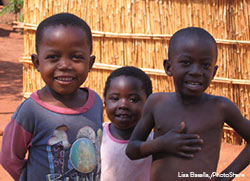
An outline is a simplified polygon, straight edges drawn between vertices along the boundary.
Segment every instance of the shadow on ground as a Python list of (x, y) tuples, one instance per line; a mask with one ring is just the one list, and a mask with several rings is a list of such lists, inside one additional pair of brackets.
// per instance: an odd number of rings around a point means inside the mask
[(0, 37), (8, 37), (12, 31), (0, 28)]
[(1, 60), (0, 61), (0, 99), (3, 99), (4, 96), (12, 95), (16, 95), (16, 99), (18, 99), (23, 96), (19, 93), (22, 92), (22, 65), (21, 63), (9, 62)]

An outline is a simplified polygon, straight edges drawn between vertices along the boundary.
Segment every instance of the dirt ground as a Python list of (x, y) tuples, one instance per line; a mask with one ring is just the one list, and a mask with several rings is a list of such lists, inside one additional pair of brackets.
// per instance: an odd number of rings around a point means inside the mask
[[(13, 32), (13, 27), (0, 21), (0, 133), (4, 128), (17, 106), (21, 103), (22, 99), (22, 65), (19, 61), (23, 54), (23, 35), (17, 32)], [(225, 143), (222, 143), (220, 158), (218, 168), (218, 172), (222, 171), (238, 154), (243, 148), (243, 146), (233, 145)], [(11, 181), (12, 179), (4, 169), (0, 165), (0, 181)], [(250, 168), (249, 166), (240, 174), (245, 174), (245, 177), (241, 178), (237, 178), (233, 180), (250, 180)], [(0, 135), (0, 148), (1, 146), (2, 137)]]

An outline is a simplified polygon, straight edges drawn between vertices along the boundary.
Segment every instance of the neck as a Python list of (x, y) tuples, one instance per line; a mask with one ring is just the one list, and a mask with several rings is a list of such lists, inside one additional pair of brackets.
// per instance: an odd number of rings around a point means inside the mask
[(115, 126), (112, 122), (109, 127), (109, 129), (113, 137), (117, 138), (115, 139), (124, 140), (129, 140), (132, 133), (134, 129), (134, 127), (126, 129), (120, 129), (116, 127)]
[(49, 104), (61, 107), (69, 108), (73, 108), (80, 107), (84, 105), (87, 99), (87, 94), (86, 92), (79, 89), (76, 91), (70, 94), (59, 94), (47, 86), (45, 86), (45, 87), (38, 91), (39, 98), (43, 101)]
[(176, 93), (176, 99), (180, 101), (183, 105), (190, 105), (200, 103), (202, 101), (205, 94), (204, 92), (202, 95), (198, 96), (186, 96)]

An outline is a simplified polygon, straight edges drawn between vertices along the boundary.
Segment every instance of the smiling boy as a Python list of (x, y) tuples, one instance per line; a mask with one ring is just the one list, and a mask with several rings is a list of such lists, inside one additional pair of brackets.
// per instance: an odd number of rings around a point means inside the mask
[[(226, 98), (220, 96), (210, 95), (205, 92), (214, 77), (217, 70), (217, 46), (215, 40), (208, 32), (201, 28), (191, 27), (177, 31), (170, 40), (168, 60), (164, 60), (164, 67), (167, 74), (173, 77), (175, 88), (175, 92), (169, 93), (156, 93), (150, 96), (145, 105), (142, 118), (137, 125), (132, 135), (126, 151), (127, 155), (132, 159), (138, 159), (152, 154), (153, 160), (151, 168), (151, 180), (157, 181), (168, 180), (179, 180), (183, 176), (193, 173), (197, 175), (204, 175), (204, 177), (198, 178), (190, 178), (188, 179), (207, 180), (206, 174), (210, 175), (216, 171), (219, 157), (221, 138), (224, 123), (226, 123), (236, 130), (248, 143), (250, 139), (250, 122), (243, 117), (236, 105)], [(186, 127), (179, 135), (191, 134), (197, 134), (202, 140), (201, 150), (194, 154), (190, 155), (184, 151), (197, 142), (186, 146), (181, 145), (178, 149), (169, 144), (170, 130), (178, 126), (180, 124)], [(245, 148), (239, 155), (234, 162), (227, 167), (222, 173), (227, 173), (232, 172), (236, 174), (248, 166), (250, 158), (249, 142)], [(150, 141), (145, 141), (152, 128), (155, 130), (154, 140)], [(175, 134), (173, 140), (179, 137)], [(177, 140), (181, 143), (187, 140)], [(180, 149), (184, 152), (175, 151)], [(231, 178), (222, 178), (226, 180)]]
[[(91, 30), (87, 23), (80, 18), (70, 13), (60, 13), (51, 16), (42, 21), (39, 25), (36, 32), (36, 48), (37, 54), (32, 54), (32, 62), (45, 83), (44, 87), (34, 93), (18, 107), (4, 131), (0, 160), (2, 165), (15, 180), (23, 181), (66, 180), (72, 181), (77, 180), (100, 180), (101, 167), (100, 162), (100, 148), (102, 133), (103, 104), (101, 98), (92, 89), (80, 87), (85, 81), (96, 57), (92, 55), (92, 37)], [(28, 160), (25, 159), (25, 155), (28, 151)]]

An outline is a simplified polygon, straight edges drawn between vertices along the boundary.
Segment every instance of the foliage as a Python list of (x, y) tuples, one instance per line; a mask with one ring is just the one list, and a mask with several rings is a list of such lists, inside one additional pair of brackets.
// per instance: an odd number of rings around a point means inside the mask
[[(2, 15), (8, 12), (9, 13), (14, 13), (16, 16), (17, 18), (17, 14), (20, 13), (23, 7), (23, 0), (9, 0), (9, 3), (5, 5), (0, 13), (0, 15)], [(21, 21), (23, 18), (23, 13), (21, 13), (20, 18)]]

